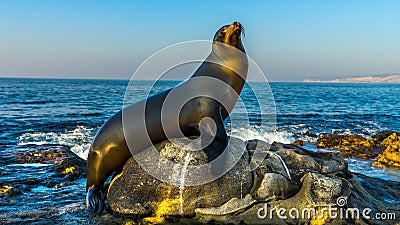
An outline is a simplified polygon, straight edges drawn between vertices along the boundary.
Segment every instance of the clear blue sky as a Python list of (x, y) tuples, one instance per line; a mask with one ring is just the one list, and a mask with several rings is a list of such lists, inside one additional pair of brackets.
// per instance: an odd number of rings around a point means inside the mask
[(197, 39), (210, 40), (214, 33), (220, 26), (236, 21), (242, 22), (246, 29), (246, 36), (244, 42), (248, 55), (253, 58), (268, 76), (269, 80), (301, 80), (305, 78), (327, 78), (357, 75), (400, 72), (400, 0), (383, 0), (281, 1), (109, 1), (68, 1), (0, 1), (0, 77), (63, 77), (128, 79), (139, 64), (156, 51), (171, 44)]

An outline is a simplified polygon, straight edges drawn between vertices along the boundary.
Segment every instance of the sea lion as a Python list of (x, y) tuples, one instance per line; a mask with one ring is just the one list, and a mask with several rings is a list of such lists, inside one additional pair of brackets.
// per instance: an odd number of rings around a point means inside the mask
[[(158, 143), (168, 138), (163, 128), (166, 124), (179, 122), (176, 136), (183, 135), (187, 137), (200, 136), (202, 144), (209, 161), (216, 159), (224, 150), (228, 143), (228, 139), (223, 122), (229, 115), (245, 83), (248, 69), (248, 60), (240, 37), (244, 31), (242, 25), (236, 21), (231, 24), (221, 27), (214, 36), (211, 53), (188, 80), (173, 88), (157, 94), (123, 109), (110, 118), (100, 129), (96, 135), (90, 149), (87, 162), (86, 205), (90, 211), (101, 213), (104, 207), (104, 197), (102, 193), (102, 189), (105, 181), (113, 172), (122, 167), (132, 154), (138, 153), (149, 147), (153, 143)], [(197, 83), (193, 84), (193, 80), (206, 77), (216, 79), (225, 83), (227, 87), (218, 91), (223, 98), (228, 99), (228, 106), (212, 98), (201, 96), (191, 99), (184, 104), (177, 116), (172, 109), (169, 112), (171, 118), (168, 118), (168, 108), (166, 113), (162, 112), (164, 102), (171, 93), (178, 90), (182, 93), (189, 92), (197, 88), (208, 88)], [(130, 117), (129, 121), (124, 120), (123, 113), (134, 116)], [(152, 143), (143, 141), (149, 136)], [(126, 143), (134, 143), (134, 147)], [(231, 90), (235, 91), (232, 95)]]

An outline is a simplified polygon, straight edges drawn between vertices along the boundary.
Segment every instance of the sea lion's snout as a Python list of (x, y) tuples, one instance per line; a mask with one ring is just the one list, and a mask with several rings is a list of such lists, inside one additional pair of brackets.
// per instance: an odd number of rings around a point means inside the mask
[(232, 27), (233, 31), (237, 31), (242, 32), (243, 28), (243, 26), (238, 22), (234, 22), (229, 26)]
[[(229, 42), (235, 42), (240, 40), (242, 32), (244, 35), (244, 29), (242, 25), (238, 22), (233, 22), (230, 26), (229, 28), (231, 31), (227, 36)], [(228, 43), (227, 41), (226, 43)]]
[(234, 22), (226, 29), (225, 34), (225, 38), (230, 40), (228, 40), (224, 42), (228, 44), (230, 43), (227, 41), (233, 41), (235, 39), (240, 39), (241, 35), (241, 34), (243, 31), (244, 30), (242, 25), (238, 22)]
[(214, 41), (224, 43), (230, 45), (239, 49), (243, 51), (244, 50), (241, 41), (241, 34), (245, 35), (244, 34), (244, 28), (240, 23), (235, 21), (232, 24), (221, 27), (217, 32), (214, 37)]

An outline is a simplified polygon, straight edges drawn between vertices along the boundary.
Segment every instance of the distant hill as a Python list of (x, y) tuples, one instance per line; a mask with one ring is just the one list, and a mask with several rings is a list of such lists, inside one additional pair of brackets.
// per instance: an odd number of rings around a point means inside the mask
[(346, 78), (334, 79), (330, 80), (312, 79), (306, 79), (302, 81), (305, 82), (321, 82), (340, 83), (400, 83), (400, 74), (395, 74), (391, 75), (387, 75), (385, 76), (380, 75), (372, 76), (366, 76), (358, 77)]

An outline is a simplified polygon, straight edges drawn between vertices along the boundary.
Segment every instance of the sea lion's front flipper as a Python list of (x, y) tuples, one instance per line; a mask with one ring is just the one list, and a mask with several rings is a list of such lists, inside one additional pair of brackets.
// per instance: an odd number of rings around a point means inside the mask
[(98, 214), (102, 212), (105, 206), (104, 203), (103, 195), (100, 189), (101, 188), (95, 187), (97, 186), (93, 186), (88, 189), (88, 190), (86, 198), (86, 206), (89, 211), (96, 213), (98, 213)]
[[(201, 145), (204, 151), (208, 157), (208, 161), (210, 162), (214, 160), (222, 154), (228, 144), (228, 137), (226, 133), (225, 129), (221, 115), (216, 114), (211, 117), (204, 117), (199, 123), (199, 127), (201, 135), (200, 134), (201, 140)], [(218, 174), (218, 171), (221, 171), (225, 166), (220, 164), (215, 164), (212, 169), (214, 174)]]

